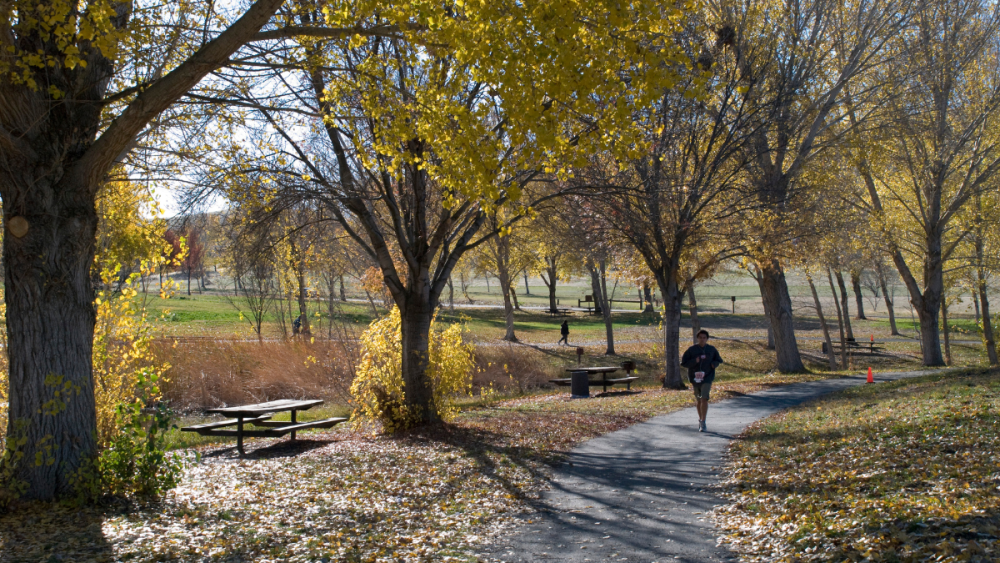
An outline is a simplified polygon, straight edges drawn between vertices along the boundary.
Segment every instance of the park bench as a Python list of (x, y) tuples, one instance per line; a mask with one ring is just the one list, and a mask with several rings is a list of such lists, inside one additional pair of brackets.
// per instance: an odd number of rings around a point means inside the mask
[[(582, 372), (586, 373), (588, 378), (587, 383), (588, 387), (600, 386), (603, 387), (603, 392), (607, 392), (607, 387), (619, 384), (626, 384), (629, 391), (631, 383), (639, 378), (628, 374), (626, 377), (609, 377), (609, 375), (619, 370), (619, 367), (577, 367), (575, 368), (567, 368), (566, 371), (571, 372)], [(573, 382), (573, 377), (552, 379), (549, 381), (559, 386), (572, 386)]]
[[(228, 436), (237, 438), (237, 450), (241, 456), (245, 455), (243, 441), (244, 437), (280, 437), (290, 434), (290, 439), (295, 440), (297, 431), (318, 428), (330, 428), (349, 419), (340, 417), (329, 418), (301, 423), (297, 421), (297, 412), (323, 404), (324, 400), (280, 400), (240, 406), (209, 409), (206, 413), (221, 414), (232, 418), (221, 421), (184, 427), (182, 431), (193, 432), (206, 436)], [(286, 411), (290, 412), (290, 421), (272, 421), (273, 414)], [(251, 424), (262, 429), (244, 429), (245, 424)]]
[[(878, 346), (879, 343), (873, 340), (866, 342), (859, 342), (855, 340), (846, 340), (846, 348), (848, 353), (862, 355), (880, 355), (884, 350), (884, 346)], [(838, 353), (844, 350), (844, 346), (839, 342), (832, 342), (833, 350)], [(824, 354), (828, 354), (827, 344), (824, 340), (821, 349)]]
[(545, 309), (546, 313), (554, 317), (559, 316), (568, 316), (570, 312), (570, 308), (558, 308), (554, 309)]

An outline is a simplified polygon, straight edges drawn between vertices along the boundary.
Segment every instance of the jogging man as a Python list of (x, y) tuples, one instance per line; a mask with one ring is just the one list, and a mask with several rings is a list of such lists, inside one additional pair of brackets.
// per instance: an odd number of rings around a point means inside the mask
[(561, 338), (557, 344), (561, 344), (565, 343), (568, 347), (568, 340), (569, 330), (568, 321), (564, 320), (561, 326)]
[(723, 362), (716, 348), (707, 344), (710, 335), (706, 330), (702, 330), (697, 333), (697, 344), (688, 348), (682, 358), (681, 365), (688, 368), (689, 381), (692, 383), (697, 403), (697, 410), (699, 418), (699, 432), (707, 432), (706, 419), (711, 386), (715, 376), (715, 368)]

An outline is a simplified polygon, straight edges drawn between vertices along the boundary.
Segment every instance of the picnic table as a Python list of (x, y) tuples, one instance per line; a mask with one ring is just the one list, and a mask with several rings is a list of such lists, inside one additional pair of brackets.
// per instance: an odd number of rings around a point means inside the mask
[[(301, 423), (297, 422), (297, 412), (323, 404), (323, 400), (315, 399), (313, 400), (280, 400), (240, 406), (209, 409), (206, 413), (219, 414), (234, 418), (221, 421), (185, 427), (180, 430), (207, 436), (235, 436), (237, 440), (237, 448), (240, 455), (245, 455), (243, 444), (243, 437), (280, 437), (291, 433), (290, 439), (295, 440), (297, 431), (315, 428), (330, 428), (349, 419), (340, 417), (329, 418)], [(270, 421), (274, 413), (290, 411), (290, 421)], [(251, 424), (262, 429), (244, 430), (244, 424)]]
[[(639, 378), (629, 375), (625, 377), (611, 378), (607, 377), (622, 368), (613, 366), (606, 367), (583, 367), (567, 368), (566, 371), (571, 372), (586, 372), (588, 375), (588, 386), (603, 386), (603, 392), (607, 391), (608, 386), (623, 383), (627, 385), (627, 390), (630, 390), (631, 382)], [(572, 386), (572, 377), (569, 378), (562, 378), (552, 379), (549, 381), (561, 386)], [(593, 376), (601, 376), (598, 378)]]
[[(875, 345), (880, 343), (873, 340), (866, 342), (859, 342), (855, 340), (846, 340), (846, 348), (849, 353), (857, 353), (869, 355), (875, 355), (885, 350), (884, 347)], [(839, 342), (835, 341), (831, 343), (835, 352), (844, 351), (844, 346)], [(827, 354), (827, 344), (823, 342), (821, 347), (822, 353)]]

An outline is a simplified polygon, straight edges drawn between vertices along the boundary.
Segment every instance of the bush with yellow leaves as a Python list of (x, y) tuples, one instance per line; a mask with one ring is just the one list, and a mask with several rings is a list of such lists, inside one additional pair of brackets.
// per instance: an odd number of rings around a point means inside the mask
[[(420, 413), (405, 405), (404, 385), (402, 375), (401, 323), (399, 309), (394, 307), (387, 316), (373, 322), (361, 337), (362, 356), (351, 391), (356, 407), (352, 417), (355, 424), (366, 425), (377, 423), (387, 434), (410, 428), (420, 417)], [(430, 334), (428, 380), (432, 389), (433, 407), (441, 420), (450, 421), (457, 412), (455, 397), (471, 393), (472, 375), (475, 365), (472, 345), (462, 342), (463, 324), (453, 324), (440, 331), (436, 329), (436, 322), (432, 321)]]

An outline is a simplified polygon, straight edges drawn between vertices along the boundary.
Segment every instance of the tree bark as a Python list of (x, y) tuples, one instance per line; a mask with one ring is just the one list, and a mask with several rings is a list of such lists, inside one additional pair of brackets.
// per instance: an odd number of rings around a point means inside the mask
[(431, 322), (434, 310), (430, 298), (411, 291), (407, 297), (406, 306), (401, 312), (401, 343), (403, 352), (401, 364), (404, 387), (405, 403), (412, 412), (419, 413), (419, 419), (425, 422), (435, 422), (439, 417), (432, 407), (433, 391), (426, 377), (429, 361), (429, 338)]
[(514, 308), (517, 311), (521, 311), (521, 309), (516, 291), (516, 290), (512, 285), (509, 290), (510, 292)]
[(646, 304), (645, 307), (644, 312), (651, 313), (655, 311), (653, 301), (652, 292), (650, 286), (647, 284), (643, 284), (643, 293)]
[(525, 287), (525, 293), (526, 297), (531, 295), (530, 291), (529, 282), (527, 271), (528, 270), (524, 270), (522, 273), (523, 275)]
[(697, 334), (701, 329), (698, 314), (696, 298), (694, 290), (695, 285), (694, 281), (688, 281), (686, 289), (686, 293), (688, 297), (689, 311), (692, 327), (692, 340), (694, 344), (697, 344)]
[(339, 295), (340, 301), (345, 302), (347, 301), (345, 288), (344, 277), (343, 275), (339, 275)]
[(681, 312), (681, 295), (678, 287), (672, 276), (668, 278), (659, 272), (657, 279), (664, 301), (664, 316), (663, 320), (664, 332), (664, 346), (665, 370), (663, 387), (670, 389), (685, 389), (686, 387), (683, 381), (680, 363), (680, 353), (679, 348)]
[[(984, 249), (984, 243), (981, 219), (977, 219), (977, 226), (974, 233), (975, 237), (974, 241), (976, 254), (976, 283), (981, 307), (983, 338), (990, 365), (998, 366), (998, 359), (994, 331), (989, 305)], [(978, 197), (975, 204), (980, 205)]]
[(805, 369), (800, 356), (794, 332), (792, 306), (783, 269), (777, 259), (759, 265), (761, 290), (766, 312), (774, 334), (777, 368), (782, 372), (801, 372)]
[(449, 309), (454, 312), (454, 287), (452, 278), (449, 276), (448, 280), (449, 296)]
[(827, 351), (829, 366), (831, 370), (837, 370), (837, 365), (836, 356), (832, 344), (829, 328), (823, 313), (820, 299), (812, 278), (807, 274), (807, 280), (810, 287), (818, 317), (822, 328)]
[(979, 297), (974, 287), (972, 287), (970, 293), (974, 306), (975, 321), (978, 327), (981, 322), (981, 314), (980, 310)]
[[(25, 461), (16, 467), (17, 477), (27, 483), (27, 498), (46, 499), (72, 492), (70, 476), (95, 454), (97, 433), (92, 366), (92, 350), (95, 321), (94, 297), (90, 268), (94, 258), (97, 216), (93, 200), (72, 196), (74, 186), (54, 185), (44, 176), (29, 179), (34, 186), (22, 190), (21, 208), (28, 223), (28, 232), (20, 239), (8, 231), (3, 239), (9, 382), (8, 440), (20, 436), (28, 438), (22, 449)], [(8, 222), (12, 213), (5, 197), (5, 210)]]
[(855, 339), (850, 321), (849, 302), (846, 286), (841, 272), (838, 269), (835, 274), (840, 291), (840, 304), (843, 316), (843, 321), (846, 331), (846, 336), (848, 341), (854, 341)]
[(547, 287), (549, 299), (549, 309), (552, 314), (557, 313), (558, 307), (556, 294), (557, 274), (557, 266), (558, 256), (545, 256), (544, 258), (546, 265), (545, 272), (542, 273), (541, 278)]
[(606, 355), (616, 355), (614, 344), (613, 326), (611, 318), (611, 309), (608, 297), (606, 283), (606, 264), (603, 260), (599, 261), (590, 260), (587, 264), (587, 268), (591, 278), (592, 287), (592, 291), (595, 307), (599, 309), (605, 324), (606, 332)]
[(851, 270), (850, 274), (851, 276), (852, 289), (855, 296), (857, 312), (855, 319), (860, 320), (867, 320), (864, 311), (862, 289), (861, 284), (860, 271), (856, 270)]
[(847, 342), (845, 333), (844, 322), (845, 315), (844, 315), (837, 297), (837, 291), (834, 285), (833, 278), (829, 269), (827, 270), (829, 283), (837, 313), (839, 329), (840, 329), (841, 357), (841, 364), (843, 369), (847, 369), (848, 365), (847, 356)]
[(952, 365), (952, 359), (950, 343), (950, 332), (948, 324), (948, 319), (947, 315), (948, 311), (948, 305), (944, 295), (942, 292), (941, 311), (941, 315), (942, 329), (944, 344), (945, 362), (948, 366)]
[(896, 324), (893, 301), (889, 294), (887, 286), (887, 282), (883, 273), (879, 271), (878, 276), (881, 289), (888, 313), (891, 332), (891, 335), (897, 336), (900, 335)]

